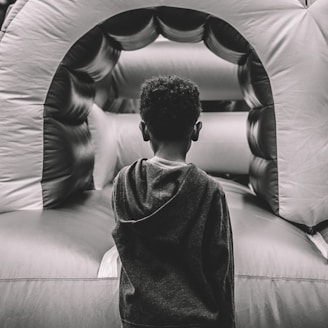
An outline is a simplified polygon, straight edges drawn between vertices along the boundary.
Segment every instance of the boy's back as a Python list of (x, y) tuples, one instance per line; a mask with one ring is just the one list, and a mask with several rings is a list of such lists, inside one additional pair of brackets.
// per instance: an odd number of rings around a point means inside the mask
[(122, 261), (120, 304), (123, 327), (161, 327), (165, 326), (184, 327), (233, 327), (234, 316), (233, 299), (233, 263), (230, 221), (224, 194), (217, 183), (192, 164), (166, 169), (146, 160), (139, 160), (130, 167), (124, 168), (116, 179), (113, 200), (118, 223), (113, 235)]
[(192, 141), (197, 141), (202, 124), (197, 122), (200, 112), (199, 90), (193, 82), (174, 76), (156, 78), (146, 81), (142, 88), (140, 106), (142, 120), (140, 126), (144, 140), (150, 142), (155, 156), (151, 160), (141, 159), (121, 170), (114, 182), (113, 197), (113, 208), (117, 223), (113, 235), (122, 263), (120, 286), (120, 311), (123, 328), (185, 327), (194, 328), (234, 327), (234, 272), (231, 225), (224, 193), (219, 185), (203, 171), (192, 164), (186, 164), (185, 159)]

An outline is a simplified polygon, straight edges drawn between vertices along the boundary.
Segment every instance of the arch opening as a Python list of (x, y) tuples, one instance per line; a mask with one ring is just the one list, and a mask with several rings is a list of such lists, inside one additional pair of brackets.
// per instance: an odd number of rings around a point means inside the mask
[[(277, 212), (278, 206), (277, 193), (277, 172), (274, 105), (269, 78), (257, 54), (245, 38), (229, 24), (219, 18), (206, 13), (189, 9), (161, 6), (130, 10), (114, 16), (100, 23), (78, 40), (70, 49), (60, 64), (49, 89), (45, 104), (45, 112), (44, 131), (52, 140), (59, 129), (63, 139), (62, 145), (72, 139), (79, 144), (78, 149), (84, 149), (73, 156), (67, 156), (68, 149), (57, 149), (62, 155), (53, 157), (53, 146), (45, 147), (44, 156), (45, 162), (42, 181), (44, 203), (45, 207), (52, 207), (66, 199), (68, 195), (78, 190), (83, 190), (92, 186), (92, 172), (94, 164), (91, 143), (90, 131), (86, 129), (84, 138), (81, 138), (78, 125), (82, 131), (93, 102), (99, 100), (99, 93), (106, 94), (106, 100), (101, 100), (106, 110), (117, 112), (117, 96), (118, 92), (113, 76), (121, 55), (122, 51), (135, 51), (151, 45), (160, 35), (175, 43), (203, 43), (210, 52), (238, 67), (238, 80), (243, 97), (250, 110), (247, 131), (248, 142), (254, 155), (250, 165), (250, 181), (255, 191)], [(79, 172), (79, 176), (66, 173), (67, 179), (60, 178), (66, 170), (61, 166), (63, 156), (70, 159), (66, 167), (75, 167), (74, 172)], [(54, 188), (53, 169), (48, 169), (49, 165), (60, 168), (55, 176), (58, 181)], [(72, 136), (72, 130), (64, 128), (65, 124), (75, 125), (76, 135)], [(69, 90), (66, 98), (62, 97), (63, 89)], [(50, 140), (46, 144), (52, 145)]]

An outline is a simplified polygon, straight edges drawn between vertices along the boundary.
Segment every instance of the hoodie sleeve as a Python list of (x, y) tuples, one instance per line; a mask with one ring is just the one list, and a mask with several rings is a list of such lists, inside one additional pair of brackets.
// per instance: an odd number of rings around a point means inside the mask
[(232, 234), (229, 211), (225, 196), (222, 190), (218, 190), (213, 197), (205, 233), (204, 243), (204, 267), (206, 268), (207, 278), (211, 286), (218, 305), (221, 327), (228, 328), (235, 327), (234, 302), (234, 268), (233, 249)]

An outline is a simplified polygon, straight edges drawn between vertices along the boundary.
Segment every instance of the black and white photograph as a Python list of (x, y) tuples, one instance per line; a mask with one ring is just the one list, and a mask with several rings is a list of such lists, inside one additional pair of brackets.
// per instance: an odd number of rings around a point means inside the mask
[(328, 328), (328, 0), (0, 0), (0, 328)]

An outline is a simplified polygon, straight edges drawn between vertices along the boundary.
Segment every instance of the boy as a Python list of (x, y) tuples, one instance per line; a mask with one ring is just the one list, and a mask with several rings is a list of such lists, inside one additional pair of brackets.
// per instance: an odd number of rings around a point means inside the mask
[(143, 328), (174, 327), (205, 328), (234, 327), (234, 275), (232, 238), (229, 214), (224, 193), (219, 185), (203, 171), (192, 164), (186, 164), (186, 155), (193, 141), (197, 141), (202, 124), (198, 119), (201, 111), (198, 88), (193, 82), (174, 76), (161, 76), (145, 81), (142, 86), (140, 98), (141, 130), (143, 139), (150, 142), (154, 155), (152, 159), (140, 159), (130, 166), (123, 168), (115, 179), (113, 193), (113, 207), (117, 223), (113, 235), (122, 263), (120, 283), (120, 312), (123, 328)]

